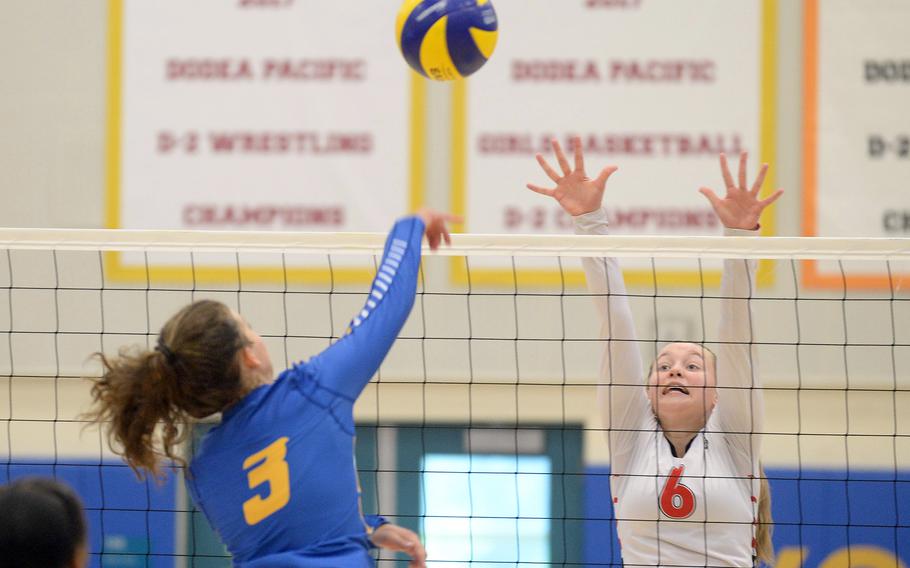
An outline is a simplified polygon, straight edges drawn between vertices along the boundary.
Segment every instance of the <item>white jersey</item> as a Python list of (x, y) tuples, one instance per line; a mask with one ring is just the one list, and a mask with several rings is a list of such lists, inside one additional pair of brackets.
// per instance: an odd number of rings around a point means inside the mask
[[(683, 457), (675, 457), (645, 394), (645, 374), (621, 271), (615, 258), (587, 258), (583, 260), (588, 285), (602, 319), (602, 336), (608, 340), (601, 372), (602, 380), (598, 393), (611, 454), (611, 487), (624, 566), (753, 566), (755, 523), (758, 513), (760, 436), (751, 434), (762, 430), (762, 396), (755, 372), (755, 354), (751, 344), (751, 314), (748, 300), (754, 283), (755, 261), (725, 260), (721, 291), (721, 317), (716, 362), (718, 401), (704, 429), (696, 435)], [(602, 209), (574, 218), (577, 234), (607, 234), (607, 215)]]

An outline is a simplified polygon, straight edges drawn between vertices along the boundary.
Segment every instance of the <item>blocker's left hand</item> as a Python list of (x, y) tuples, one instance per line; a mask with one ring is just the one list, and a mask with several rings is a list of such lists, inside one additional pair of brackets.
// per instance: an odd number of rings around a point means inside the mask
[(426, 551), (417, 534), (410, 530), (387, 522), (375, 529), (370, 537), (373, 544), (384, 549), (406, 553), (411, 559), (408, 568), (426, 568)]
[(768, 164), (763, 164), (756, 179), (751, 188), (747, 189), (746, 171), (747, 153), (743, 152), (740, 157), (738, 177), (738, 184), (734, 182), (728, 166), (727, 159), (724, 154), (720, 154), (720, 165), (727, 193), (723, 199), (719, 198), (712, 189), (701, 187), (698, 191), (708, 199), (718, 217), (726, 228), (735, 229), (756, 230), (759, 226), (759, 220), (763, 210), (776, 201), (782, 194), (784, 190), (779, 189), (766, 199), (759, 199), (759, 194), (768, 169)]

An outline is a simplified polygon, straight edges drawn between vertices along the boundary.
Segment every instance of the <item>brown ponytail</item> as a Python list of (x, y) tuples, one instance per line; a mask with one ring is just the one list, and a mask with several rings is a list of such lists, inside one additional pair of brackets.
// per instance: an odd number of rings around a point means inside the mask
[(775, 562), (774, 552), (772, 540), (773, 522), (771, 511), (771, 499), (770, 486), (766, 477), (763, 467), (760, 465), (760, 491), (758, 503), (758, 515), (756, 533), (756, 552), (759, 561), (766, 566), (773, 567)]
[[(101, 353), (96, 353), (103, 366), (103, 375), (95, 381), (91, 392), (95, 404), (86, 416), (96, 422), (109, 422), (108, 440), (112, 449), (123, 456), (141, 479), (149, 473), (158, 478), (164, 477), (159, 466), (159, 458), (168, 458), (182, 464), (186, 463), (176, 452), (189, 433), (187, 422), (219, 412), (239, 400), (246, 392), (241, 379), (238, 351), (247, 344), (234, 315), (224, 304), (209, 300), (201, 300), (184, 307), (165, 324), (160, 333), (156, 350), (150, 351), (123, 348), (116, 358), (111, 359)], [(161, 423), (161, 433), (156, 437), (156, 427)]]

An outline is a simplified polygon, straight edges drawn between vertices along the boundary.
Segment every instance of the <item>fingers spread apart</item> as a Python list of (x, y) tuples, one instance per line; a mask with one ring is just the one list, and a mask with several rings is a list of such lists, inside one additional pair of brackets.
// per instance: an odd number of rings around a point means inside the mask
[(554, 138), (550, 141), (560, 167), (562, 171), (565, 176), (569, 176), (572, 172), (567, 158), (558, 140)]
[(725, 154), (721, 153), (720, 156), (720, 160), (721, 170), (725, 186), (728, 190), (735, 187), (735, 183), (734, 182), (728, 166), (727, 158)]
[(525, 186), (532, 191), (539, 194), (551, 197), (555, 196), (555, 189), (552, 189), (541, 187), (530, 183)]
[(550, 165), (543, 156), (541, 153), (536, 154), (536, 159), (539, 164), (546, 174), (552, 181), (557, 183), (560, 181), (561, 177)]

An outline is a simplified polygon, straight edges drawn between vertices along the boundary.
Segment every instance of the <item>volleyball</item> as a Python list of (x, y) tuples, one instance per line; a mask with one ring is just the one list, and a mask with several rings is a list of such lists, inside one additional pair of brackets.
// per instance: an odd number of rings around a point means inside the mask
[(483, 66), (493, 53), (498, 37), (498, 21), (491, 0), (404, 0), (397, 17), (396, 34), (399, 47), (406, 61), (415, 71), (428, 78), (442, 81), (453, 80), (469, 76)]

